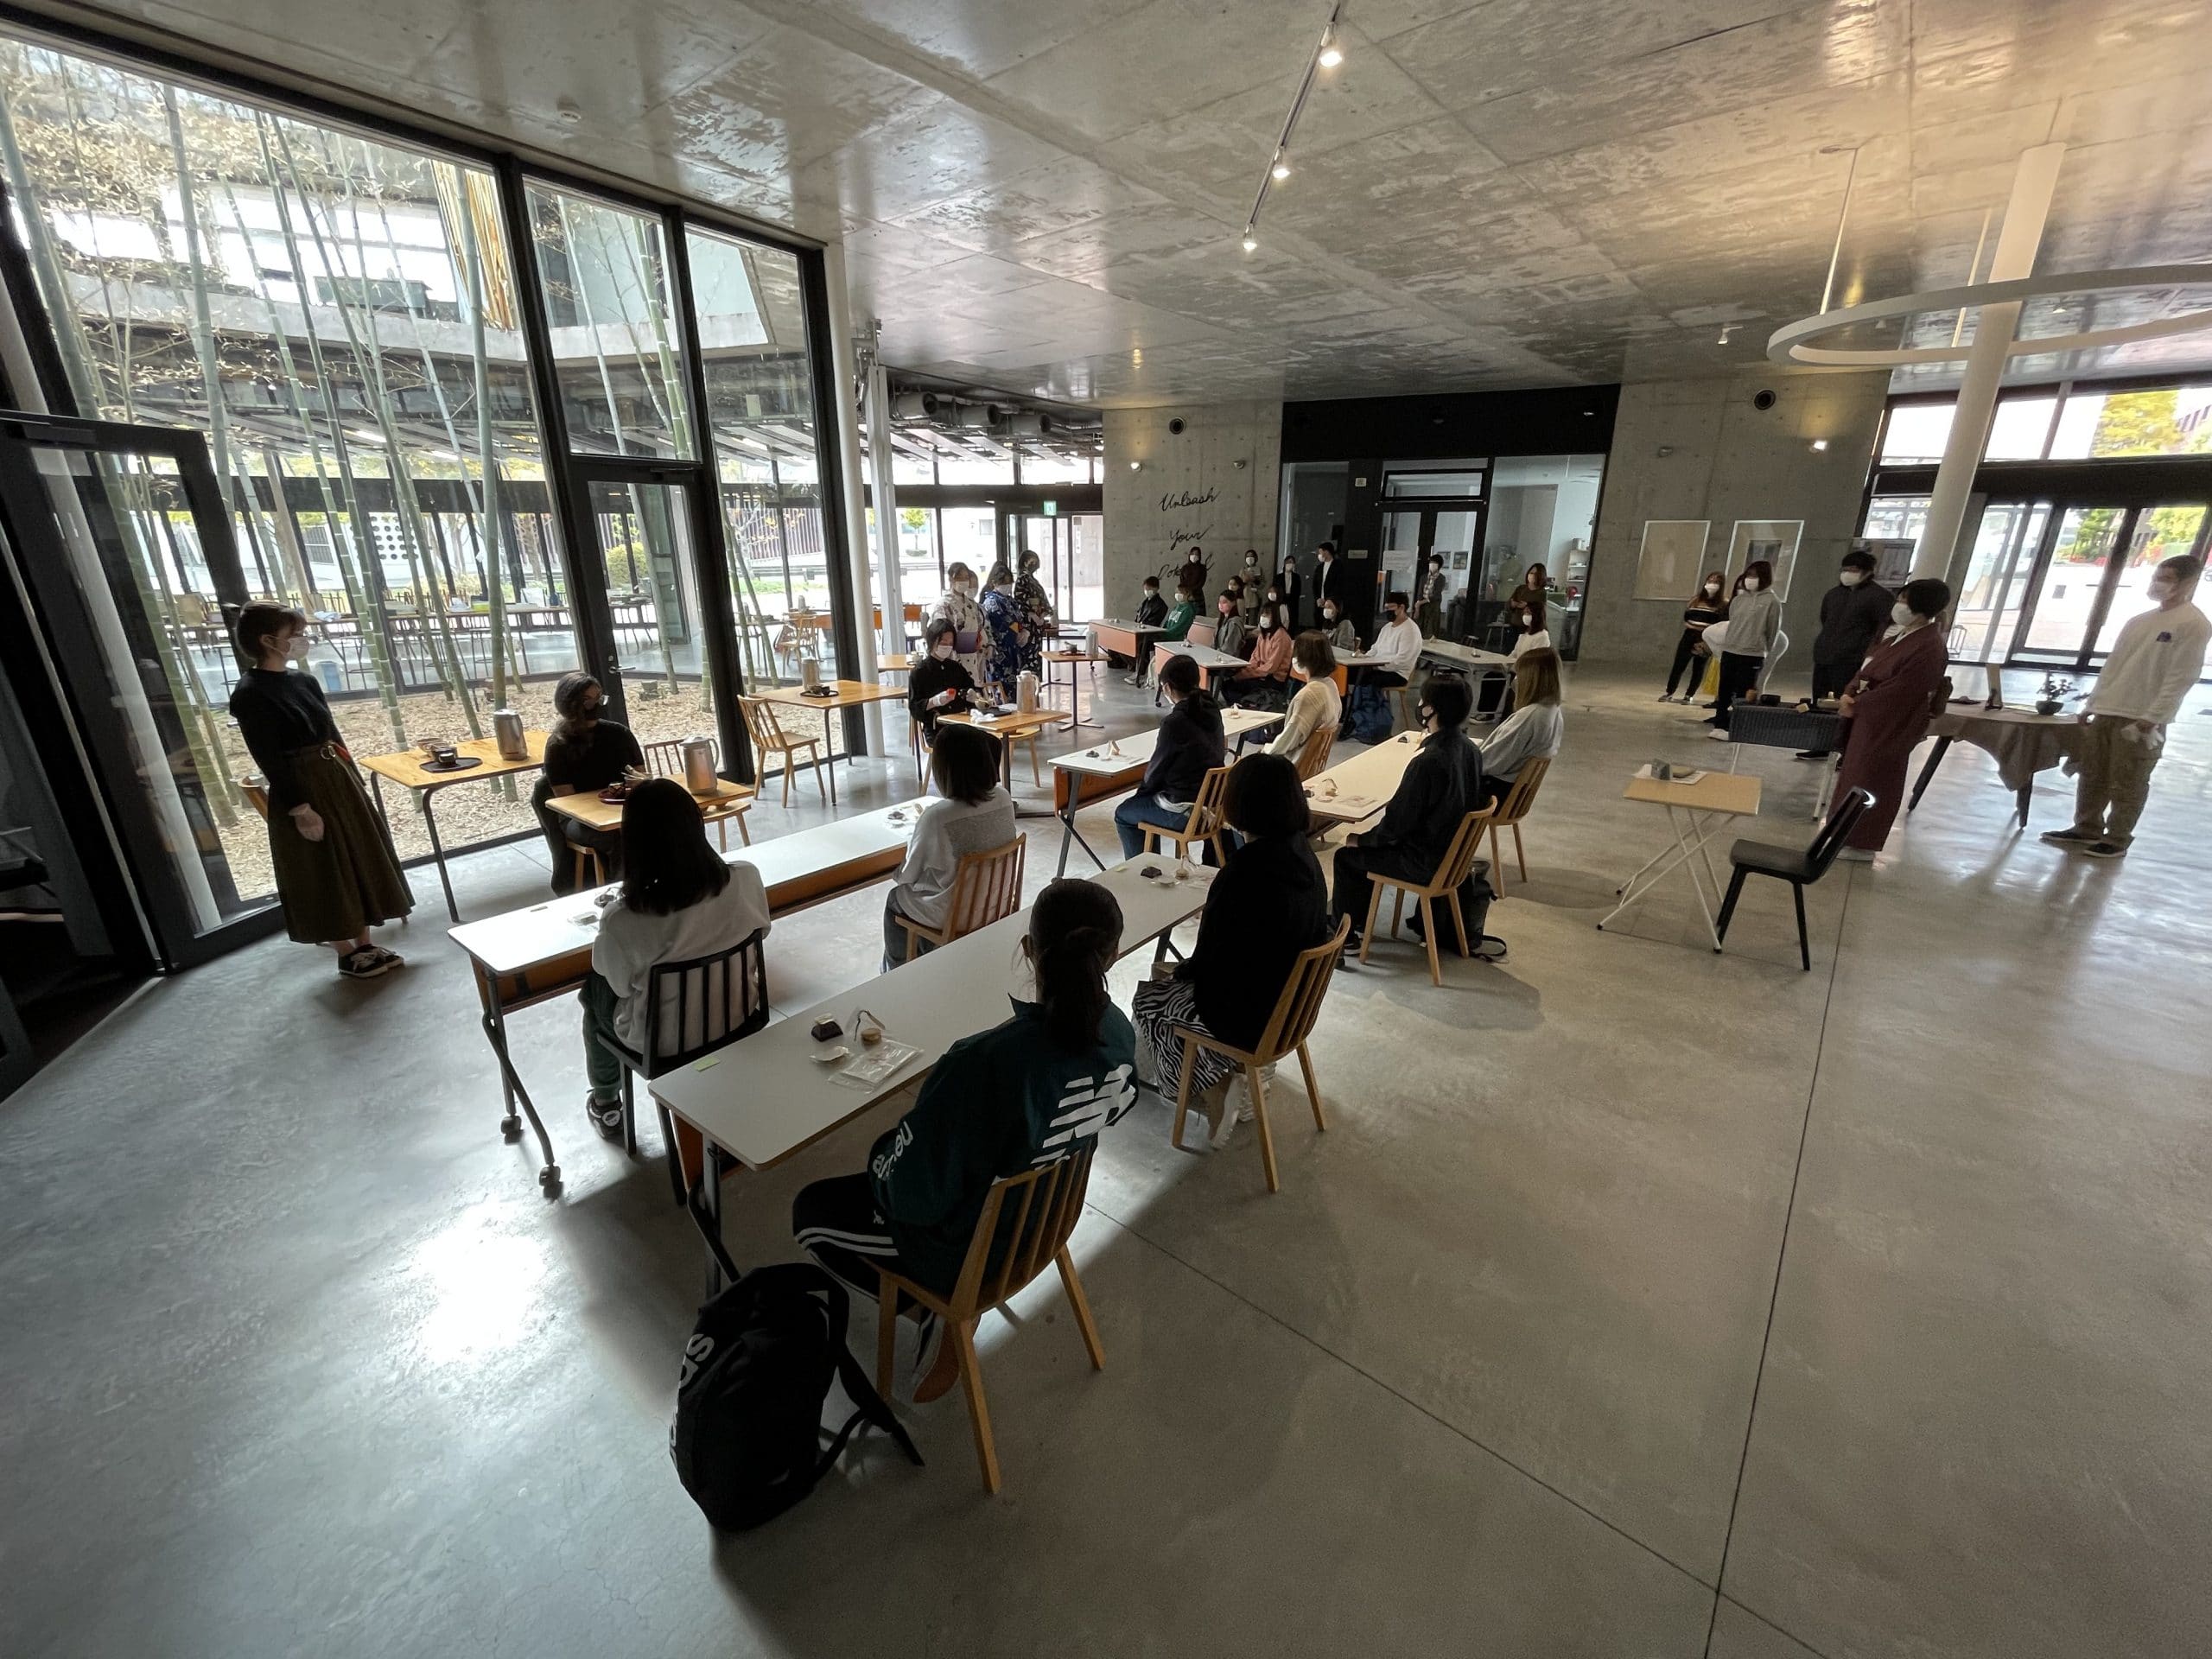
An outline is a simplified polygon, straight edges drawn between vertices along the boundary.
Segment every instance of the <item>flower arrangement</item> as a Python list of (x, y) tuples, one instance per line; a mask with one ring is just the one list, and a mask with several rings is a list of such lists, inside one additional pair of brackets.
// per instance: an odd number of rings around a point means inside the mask
[(2066, 699), (2076, 694), (2075, 685), (2071, 679), (2062, 679), (2050, 673), (2045, 673), (2041, 689), (2042, 696), (2035, 706), (2037, 715), (2048, 716), (2059, 714)]

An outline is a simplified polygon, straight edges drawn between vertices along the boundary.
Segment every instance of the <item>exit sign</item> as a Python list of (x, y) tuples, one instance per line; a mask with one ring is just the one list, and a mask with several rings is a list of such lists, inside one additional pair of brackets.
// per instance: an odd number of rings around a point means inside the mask
[(1057, 504), (1055, 500), (1046, 499), (1042, 504), (1042, 512), (1043, 515), (1049, 518), (1057, 516)]

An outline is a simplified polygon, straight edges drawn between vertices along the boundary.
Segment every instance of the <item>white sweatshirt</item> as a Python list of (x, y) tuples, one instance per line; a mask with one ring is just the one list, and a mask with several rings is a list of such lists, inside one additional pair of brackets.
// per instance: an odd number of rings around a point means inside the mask
[(1372, 654), (1388, 659), (1378, 666), (1385, 671), (1394, 672), (1410, 681), (1414, 677), (1424, 642), (1417, 623), (1408, 620), (1384, 625), (1370, 649)]
[(730, 879), (721, 893), (669, 915), (652, 915), (629, 910), (620, 898), (606, 907), (593, 950), (593, 965), (620, 999), (613, 1018), (617, 1034), (634, 1050), (645, 1038), (652, 969), (657, 963), (692, 960), (726, 950), (770, 924), (764, 880), (751, 862), (730, 861)]
[(2171, 609), (2156, 608), (2134, 617), (2125, 625), (2084, 706), (2089, 714), (2168, 724), (2202, 671), (2212, 635), (2212, 620), (2193, 605), (2183, 604)]

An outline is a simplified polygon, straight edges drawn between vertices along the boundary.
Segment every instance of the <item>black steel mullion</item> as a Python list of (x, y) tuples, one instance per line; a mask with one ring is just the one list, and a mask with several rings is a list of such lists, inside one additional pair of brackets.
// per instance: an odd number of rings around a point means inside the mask
[[(17, 232), (13, 209), (28, 216), (31, 208), (16, 199), (10, 181), (0, 178), (0, 277), (39, 382), (38, 390), (48, 410), (74, 410), (77, 403), (59, 351), (56, 325), (40, 290), (28, 251)], [(20, 390), (7, 382), (4, 366), (0, 366), (0, 386), (10, 405), (25, 403)]]
[(678, 323), (683, 331), (684, 367), (701, 448), (695, 491), (692, 556), (706, 633), (705, 652), (714, 676), (714, 702), (724, 774), (741, 783), (755, 782), (756, 767), (738, 699), (747, 691), (735, 635), (735, 617), (724, 513), (719, 481), (719, 455), (709, 400), (685, 226), (681, 215), (671, 211), (666, 219)]
[(2140, 505), (2125, 507), (2114, 534), (2087, 622), (2075, 664), (2076, 671), (2087, 671), (2094, 656), (2095, 645), (2108, 615), (2135, 531), (2145, 512), (2156, 509)]
[[(817, 251), (799, 256), (815, 418), (814, 422), (824, 549), (827, 558), (833, 638), (840, 664), (858, 664), (857, 599), (852, 581), (841, 459), (841, 412), (853, 389), (839, 385), (830, 328), (825, 261)], [(865, 722), (860, 707), (844, 709), (842, 719), (846, 752), (853, 756), (867, 753)]]

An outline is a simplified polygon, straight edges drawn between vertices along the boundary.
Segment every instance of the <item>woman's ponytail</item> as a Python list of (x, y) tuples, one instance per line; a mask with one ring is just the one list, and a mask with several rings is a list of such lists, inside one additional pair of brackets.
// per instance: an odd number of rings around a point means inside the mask
[(1064, 1050), (1077, 1052), (1095, 1047), (1100, 1040), (1103, 1017), (1109, 1001), (1104, 977), (1119, 954), (1123, 916), (1111, 892), (1088, 880), (1062, 879), (1046, 885), (1033, 906), (1028, 938), (1039, 1002), (1052, 1040)]

